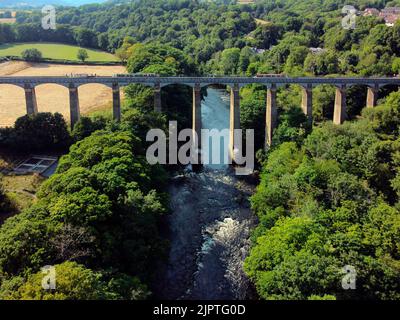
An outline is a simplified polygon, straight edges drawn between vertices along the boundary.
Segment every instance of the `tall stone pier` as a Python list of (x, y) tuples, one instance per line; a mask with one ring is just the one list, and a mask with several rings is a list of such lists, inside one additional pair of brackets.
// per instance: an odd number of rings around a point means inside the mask
[(272, 138), (273, 132), (277, 125), (277, 114), (276, 93), (277, 89), (275, 84), (272, 84), (270, 88), (267, 89), (266, 104), (266, 113), (265, 136), (265, 149), (267, 149), (271, 146), (272, 142)]
[(35, 87), (27, 84), (24, 86), (25, 94), (26, 106), (27, 114), (29, 115), (36, 114), (38, 111), (36, 96)]
[(78, 93), (78, 89), (74, 84), (70, 84), (69, 86), (69, 90), (70, 110), (70, 116), (71, 128), (73, 128), (75, 124), (79, 121), (80, 115), (79, 97)]
[(114, 83), (112, 86), (113, 105), (113, 119), (119, 122), (121, 119), (121, 112), (120, 93), (119, 83)]
[(159, 83), (156, 83), (154, 86), (154, 111), (159, 112), (163, 111), (162, 110), (161, 97), (161, 88)]
[(346, 104), (346, 87), (347, 86), (343, 85), (341, 86), (336, 88), (335, 102), (334, 109), (334, 115), (333, 120), (334, 124), (341, 124), (345, 121), (347, 117)]
[(306, 115), (309, 122), (310, 124), (312, 121), (312, 85), (308, 85), (304, 87), (302, 87), (302, 102), (301, 106), (304, 113)]
[(379, 86), (375, 85), (377, 86), (370, 86), (368, 87), (367, 98), (366, 106), (369, 107), (375, 107), (377, 103), (378, 94), (379, 90)]
[(193, 94), (192, 117), (193, 134), (194, 140), (194, 146), (197, 151), (195, 156), (197, 157), (196, 162), (200, 164), (201, 162), (201, 152), (202, 148), (201, 137), (201, 129), (202, 125), (201, 116), (201, 88), (200, 84), (195, 84), (194, 88), (193, 89)]
[(230, 126), (229, 149), (229, 155), (231, 160), (235, 163), (235, 151), (238, 147), (238, 141), (235, 140), (235, 129), (240, 129), (240, 89), (238, 84), (231, 85), (230, 104)]

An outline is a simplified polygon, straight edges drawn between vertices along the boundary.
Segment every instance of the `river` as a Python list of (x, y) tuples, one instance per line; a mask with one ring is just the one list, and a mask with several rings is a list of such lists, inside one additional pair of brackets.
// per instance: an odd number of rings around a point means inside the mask
[[(155, 292), (156, 298), (169, 299), (245, 299), (252, 295), (251, 284), (242, 269), (243, 262), (248, 253), (250, 243), (249, 236), (255, 224), (255, 218), (250, 209), (248, 198), (254, 190), (254, 185), (242, 177), (235, 176), (234, 170), (227, 165), (205, 165), (202, 171), (198, 173), (188, 171), (173, 178), (169, 190), (171, 202), (171, 213), (166, 218), (170, 248), (168, 262), (160, 268)], [(215, 128), (221, 130), (229, 127), (229, 97), (224, 89), (208, 88), (206, 97), (202, 102), (202, 127), (210, 129)], [(228, 142), (225, 138), (224, 147), (226, 148)]]

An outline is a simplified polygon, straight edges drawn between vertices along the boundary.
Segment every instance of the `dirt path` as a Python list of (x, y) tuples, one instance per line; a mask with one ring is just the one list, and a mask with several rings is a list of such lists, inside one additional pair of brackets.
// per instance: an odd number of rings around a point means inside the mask
[[(0, 76), (61, 76), (72, 73), (94, 73), (98, 75), (109, 76), (118, 73), (123, 73), (127, 71), (124, 66), (89, 66), (63, 65), (40, 63), (31, 63), (12, 61), (0, 64)], [(11, 126), (17, 118), (24, 115), (26, 111), (24, 91), (18, 87), (10, 85), (0, 85), (0, 126)], [(50, 84), (45, 84), (36, 87), (36, 92), (39, 111), (56, 112), (62, 113), (69, 122), (69, 94), (67, 89), (61, 86)], [(86, 114), (91, 111), (98, 110), (106, 106), (111, 106), (112, 96), (112, 92), (110, 88), (99, 84), (87, 84), (79, 88), (79, 93), (81, 113)]]

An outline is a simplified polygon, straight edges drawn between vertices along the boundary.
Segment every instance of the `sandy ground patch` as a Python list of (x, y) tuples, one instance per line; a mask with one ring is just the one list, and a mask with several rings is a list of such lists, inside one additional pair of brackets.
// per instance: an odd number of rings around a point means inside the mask
[(27, 62), (19, 61), (9, 61), (0, 64), (0, 76), (7, 76), (12, 75), (17, 72), (21, 71), (25, 69), (33, 67), (32, 66), (32, 64)]
[(0, 23), (14, 23), (16, 22), (16, 18), (1, 18), (0, 21)]
[[(62, 65), (39, 63), (30, 64), (25, 62), (20, 62), (12, 61), (0, 64), (0, 76), (62, 76), (72, 73), (86, 73), (90, 74), (94, 73), (100, 76), (110, 76), (116, 73), (123, 73), (127, 71), (124, 66), (90, 66)], [(25, 101), (25, 97), (23, 89), (12, 85), (0, 85), (0, 126), (11, 126), (18, 117), (23, 116), (26, 112)], [(69, 122), (69, 97), (68, 90), (64, 87), (52, 84), (45, 84), (36, 87), (36, 93), (39, 112), (60, 112)], [(79, 87), (79, 93), (81, 114), (86, 114), (91, 111), (100, 109), (101, 107), (111, 105), (112, 99), (112, 90), (104, 85), (98, 84), (90, 84)]]

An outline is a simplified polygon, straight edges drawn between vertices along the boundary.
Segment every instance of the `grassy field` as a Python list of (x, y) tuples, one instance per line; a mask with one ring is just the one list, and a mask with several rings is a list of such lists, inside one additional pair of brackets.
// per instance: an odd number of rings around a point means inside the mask
[(41, 184), (45, 179), (39, 175), (29, 174), (30, 175), (10, 176), (3, 176), (3, 185), (5, 190), (8, 197), (12, 202), (16, 208), (15, 209), (19, 212), (27, 208), (35, 201), (36, 197), (36, 192)]
[[(72, 60), (77, 61), (77, 53), (80, 47), (71, 45), (58, 44), (54, 43), (14, 43), (8, 44), (0, 45), (0, 57), (5, 56), (21, 56), (21, 54), (25, 49), (35, 48), (42, 52), (43, 58)], [(85, 48), (88, 53), (89, 57), (86, 61), (112, 62), (119, 60), (113, 55), (109, 53), (97, 50), (89, 49)]]
[(19, 175), (7, 175), (3, 176), (1, 172), (4, 169), (11, 169), (18, 163), (27, 158), (27, 155), (18, 154), (14, 154), (8, 151), (0, 150), (0, 182), (4, 189), (8, 199), (11, 201), (11, 207), (5, 212), (0, 212), (0, 225), (7, 218), (29, 207), (36, 199), (36, 191), (45, 179), (37, 174)]

